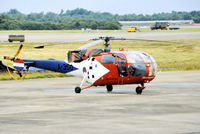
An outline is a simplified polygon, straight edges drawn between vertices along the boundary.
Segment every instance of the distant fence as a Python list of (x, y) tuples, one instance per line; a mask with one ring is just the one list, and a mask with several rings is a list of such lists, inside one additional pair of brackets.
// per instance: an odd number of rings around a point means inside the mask
[(186, 25), (190, 25), (194, 23), (193, 20), (159, 20), (157, 21), (119, 21), (120, 25), (121, 23), (123, 27), (138, 26), (142, 27), (143, 26), (152, 26), (156, 23), (154, 22), (167, 22), (171, 25), (169, 26), (179, 26)]

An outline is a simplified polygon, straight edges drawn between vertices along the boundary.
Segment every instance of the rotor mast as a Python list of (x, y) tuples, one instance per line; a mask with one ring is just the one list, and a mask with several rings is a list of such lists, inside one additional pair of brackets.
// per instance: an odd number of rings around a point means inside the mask
[(111, 40), (109, 39), (111, 38), (107, 37), (105, 39), (105, 45), (104, 43), (105, 49), (104, 47), (104, 52), (110, 52), (109, 44), (110, 45), (108, 42)]

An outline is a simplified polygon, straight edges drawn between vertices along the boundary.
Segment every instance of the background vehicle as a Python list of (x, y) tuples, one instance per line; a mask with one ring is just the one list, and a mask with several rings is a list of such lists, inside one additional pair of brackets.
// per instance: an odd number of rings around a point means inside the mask
[(127, 32), (136, 32), (138, 30), (137, 27), (129, 27), (128, 29), (127, 27)]
[(163, 30), (167, 30), (168, 26), (169, 28), (169, 23), (167, 22), (156, 22), (154, 26), (151, 27), (151, 30), (155, 30), (159, 29)]
[(25, 39), (24, 35), (9, 35), (8, 41), (10, 42), (17, 41), (24, 42), (25, 40)]

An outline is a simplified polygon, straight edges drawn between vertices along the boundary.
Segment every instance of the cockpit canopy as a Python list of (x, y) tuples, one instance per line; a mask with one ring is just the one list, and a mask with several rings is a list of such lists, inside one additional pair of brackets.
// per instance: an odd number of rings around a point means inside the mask
[[(110, 53), (103, 55), (102, 55), (101, 59), (101, 63), (104, 64), (116, 64), (118, 68), (123, 67), (125, 71), (127, 67), (131, 76), (145, 76), (146, 72), (146, 68), (148, 64), (149, 76), (154, 76), (157, 69), (157, 65), (154, 59), (149, 55), (145, 53), (136, 51), (121, 51), (119, 52)], [(128, 75), (124, 73), (123, 76), (125, 77)]]
[(136, 51), (123, 51), (121, 52), (122, 51), (118, 52), (111, 53), (107, 55), (103, 55), (101, 59), (101, 63), (103, 64), (110, 63), (115, 63), (115, 57), (117, 56), (118, 59), (122, 59), (121, 60), (117, 60), (118, 63), (116, 64), (119, 64), (119, 62), (123, 62), (121, 63), (125, 62), (125, 57), (124, 59), (123, 53), (126, 57), (127, 61), (127, 63), (148, 63), (155, 62), (155, 60), (149, 55), (148, 54)]

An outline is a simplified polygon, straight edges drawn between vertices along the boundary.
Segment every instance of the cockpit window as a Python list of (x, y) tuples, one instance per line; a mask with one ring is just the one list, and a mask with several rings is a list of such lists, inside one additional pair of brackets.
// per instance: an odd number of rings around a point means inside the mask
[(144, 64), (132, 64), (128, 66), (129, 72), (131, 77), (132, 75), (132, 77), (135, 76), (145, 76), (146, 72), (146, 69)]
[(114, 63), (115, 61), (115, 56), (113, 55), (103, 55), (101, 59), (101, 63), (104, 64)]
[(127, 55), (126, 53), (127, 62), (130, 63), (143, 63), (144, 62), (141, 58), (140, 56), (139, 58), (139, 55), (135, 53), (128, 53)]
[(145, 53), (142, 53), (141, 55), (145, 62), (152, 62), (151, 59), (151, 57)]
[(126, 61), (125, 60), (124, 56), (122, 55), (117, 55), (117, 64), (125, 64)]

